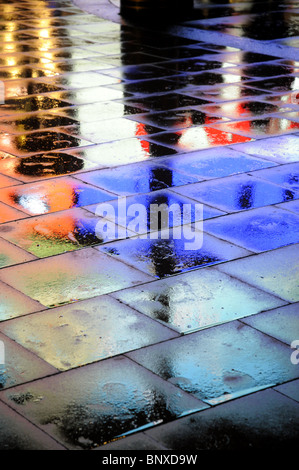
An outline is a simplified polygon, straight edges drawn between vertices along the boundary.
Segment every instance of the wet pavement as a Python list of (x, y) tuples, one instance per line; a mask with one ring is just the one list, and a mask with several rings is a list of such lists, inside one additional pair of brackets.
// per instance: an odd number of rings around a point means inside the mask
[[(292, 450), (299, 438), (299, 373), (298, 364), (299, 322), (298, 250), (299, 234), (299, 4), (293, 0), (266, 2), (194, 2), (194, 12), (175, 24), (137, 25), (118, 16), (119, 1), (27, 0), (0, 2), (0, 354), (0, 406), (0, 446), (2, 450), (160, 450), (187, 451), (259, 448)], [(160, 206), (173, 208), (169, 221), (158, 215)], [(136, 211), (154, 209), (153, 213), (136, 221)], [(199, 246), (193, 247), (190, 233)]]

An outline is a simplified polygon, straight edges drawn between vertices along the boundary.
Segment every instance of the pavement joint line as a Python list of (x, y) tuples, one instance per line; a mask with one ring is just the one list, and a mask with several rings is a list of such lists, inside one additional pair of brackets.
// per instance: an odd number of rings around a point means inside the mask
[(13, 408), (9, 403), (5, 401), (1, 398), (1, 393), (5, 390), (0, 390), (0, 402), (8, 408), (15, 414), (33, 426), (40, 432), (45, 435), (58, 444), (65, 448), (62, 450), (69, 450), (69, 448), (67, 448), (64, 443), (59, 441), (54, 437), (33, 421), (28, 418), (24, 415), (20, 413), (17, 409)]

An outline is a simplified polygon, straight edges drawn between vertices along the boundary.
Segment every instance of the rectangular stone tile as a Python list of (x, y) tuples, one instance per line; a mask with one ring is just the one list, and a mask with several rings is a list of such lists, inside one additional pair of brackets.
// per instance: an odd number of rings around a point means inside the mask
[(16, 185), (18, 184), (22, 184), (20, 182), (16, 180), (2, 174), (0, 174), (0, 188), (3, 188)]
[(45, 112), (36, 115), (31, 113), (22, 114), (19, 118), (15, 119), (11, 119), (10, 117), (0, 119), (0, 132), (8, 132), (9, 134), (20, 135), (24, 135), (24, 133), (28, 132), (54, 128), (73, 125), (77, 123), (77, 121), (73, 119), (60, 116), (51, 115), (50, 113)]
[(105, 121), (93, 122), (86, 123), (82, 122), (72, 128), (68, 128), (67, 132), (75, 136), (78, 136), (93, 143), (100, 143), (111, 142), (125, 139), (145, 136), (158, 133), (162, 131), (160, 128), (148, 125), (146, 126), (142, 123), (129, 120), (125, 118), (118, 118)]
[(110, 200), (116, 198), (112, 194), (81, 182), (70, 177), (63, 177), (41, 182), (36, 182), (31, 184), (15, 186), (8, 188), (0, 189), (0, 200), (6, 204), (23, 211), (29, 215), (40, 215), (92, 204)]
[[(134, 195), (127, 197), (120, 197), (116, 200), (110, 201), (108, 207), (105, 203), (88, 206), (85, 208), (100, 217), (104, 217), (136, 233), (141, 234), (162, 229), (166, 229), (183, 224), (190, 224), (220, 215), (224, 214), (224, 212), (206, 205), (197, 204), (191, 199), (175, 193), (168, 189), (142, 194)], [(159, 222), (159, 211), (163, 214)]]
[(43, 93), (58, 91), (63, 88), (50, 83), (44, 82), (44, 78), (39, 79), (31, 78), (26, 79), (16, 79), (9, 81), (5, 82), (5, 98), (12, 98), (28, 96), (33, 95), (39, 95)]
[(181, 171), (196, 178), (207, 179), (220, 178), (235, 174), (244, 173), (274, 166), (276, 164), (260, 158), (250, 156), (245, 153), (235, 151), (234, 148), (224, 147), (220, 147), (207, 150), (203, 150), (198, 152), (193, 152), (189, 154), (172, 156), (164, 159), (162, 157), (159, 162), (171, 169)]
[[(295, 122), (299, 122), (299, 118), (298, 111), (294, 111), (296, 112), (287, 112), (284, 116), (285, 118), (290, 119), (290, 120)], [(299, 102), (298, 98), (296, 98), (296, 101)], [(298, 94), (299, 96), (299, 91)]]
[(252, 256), (246, 259), (234, 261), (218, 266), (221, 271), (229, 274), (257, 287), (280, 297), (291, 302), (295, 302), (299, 300), (298, 278), (298, 244), (284, 247), (273, 251)]
[(266, 310), (284, 305), (286, 302), (221, 273), (213, 268), (207, 268), (185, 273), (181, 275), (113, 293), (112, 296), (143, 313), (181, 332), (187, 333), (240, 318)]
[(29, 351), (2, 334), (2, 322), (0, 329), (0, 337), (1, 345), (3, 345), (4, 351), (4, 362), (0, 359), (0, 389), (4, 389), (56, 373), (57, 373), (57, 369), (52, 366)]
[[(8, 242), (0, 237), (0, 268), (10, 266), (27, 262), (36, 259), (36, 257), (31, 255), (27, 253), (21, 249)], [(0, 230), (4, 227), (1, 223)]]
[[(250, 119), (254, 118), (259, 119), (268, 118), (268, 115), (275, 113), (287, 113), (291, 109), (286, 107), (280, 107), (277, 105), (261, 101), (246, 100), (240, 101), (243, 97), (240, 89), (235, 90), (235, 96), (231, 96), (234, 91), (232, 86), (228, 87), (225, 94), (223, 89), (220, 89), (218, 94), (215, 97), (218, 100), (224, 101), (226, 100), (230, 102), (218, 103), (201, 107), (203, 111), (217, 116), (221, 116), (235, 120), (247, 118)], [(283, 114), (282, 117), (287, 118), (287, 114)], [(239, 101), (232, 101), (233, 98)], [(212, 98), (214, 99), (214, 93)]]
[(51, 178), (59, 176), (63, 176), (83, 171), (98, 169), (103, 167), (101, 164), (96, 162), (96, 160), (92, 161), (85, 160), (75, 155), (72, 155), (72, 151), (56, 151), (52, 152), (48, 152), (25, 157), (15, 157), (5, 153), (2, 158), (0, 151), (0, 171), (4, 174), (15, 179), (14, 185), (24, 182), (25, 183)]
[(91, 142), (60, 132), (48, 130), (50, 131), (43, 131), (20, 135), (15, 135), (10, 138), (8, 144), (5, 134), (0, 134), (0, 150), (4, 152), (10, 152), (17, 156), (25, 156), (28, 154), (55, 150), (81, 147), (91, 145)]
[(111, 100), (123, 98), (124, 94), (122, 90), (114, 90), (114, 89), (102, 86), (98, 87), (94, 86), (94, 87), (85, 88), (72, 90), (68, 91), (59, 92), (59, 94), (56, 92), (50, 94), (52, 98), (60, 98), (74, 104), (85, 104)]
[[(30, 75), (34, 75), (38, 77), (43, 77), (45, 73), (42, 69), (31, 66), (25, 65), (27, 66), (15, 67), (17, 66), (6, 67), (0, 68), (0, 77), (1, 81), (13, 80), (15, 77), (20, 79), (28, 77), (28, 72)], [(12, 105), (8, 104), (3, 105), (3, 108), (10, 114), (15, 113), (13, 112), (18, 112), (18, 107), (13, 103)], [(20, 103), (20, 108), (26, 106), (26, 103)], [(56, 102), (56, 105), (62, 105), (64, 104)], [(9, 44), (10, 48), (11, 50), (11, 44)], [(48, 74), (51, 74), (50, 70)], [(51, 106), (55, 106), (52, 103)]]
[[(64, 211), (46, 215), (6, 224), (0, 225), (0, 236), (9, 241), (22, 248), (35, 256), (28, 255), (28, 260), (37, 259), (34, 257), (44, 258), (70, 251), (74, 251), (85, 247), (97, 245), (111, 240), (111, 235), (103, 231), (104, 223), (99, 224), (100, 218), (94, 216), (88, 211), (81, 209), (72, 209)], [(115, 239), (136, 235), (135, 233), (115, 225)], [(0, 242), (0, 268), (1, 266), (1, 260), (5, 261), (4, 252), (1, 259), (1, 240)], [(19, 257), (15, 260), (23, 259)], [(23, 251), (23, 258), (25, 254)]]
[[(154, 232), (147, 234), (146, 239), (142, 238), (130, 238), (130, 240), (119, 241), (110, 243), (101, 247), (96, 247), (96, 250), (107, 254), (157, 278), (161, 278), (198, 268), (219, 263), (233, 259), (244, 257), (250, 254), (248, 251), (210, 236), (197, 230), (193, 231), (190, 226), (185, 226), (177, 228), (177, 230)], [(178, 235), (174, 232), (180, 231)]]
[(298, 377), (299, 371), (291, 364), (289, 347), (270, 337), (237, 321), (174, 339), (171, 341), (147, 347), (127, 354), (132, 359), (161, 377), (200, 399), (212, 404), (218, 404), (246, 394), (290, 380)]
[[(263, 81), (268, 82), (268, 78), (272, 81), (272, 77), (276, 77), (283, 76), (291, 74), (293, 70), (292, 65), (282, 62), (276, 60), (276, 61), (264, 63), (253, 64), (242, 64), (242, 71), (246, 76), (256, 78), (261, 76), (264, 80), (257, 80), (258, 85)], [(292, 81), (292, 77), (285, 77), (285, 86), (289, 85)], [(267, 86), (266, 89), (273, 89)]]
[(290, 398), (299, 402), (299, 389), (298, 384), (299, 386), (299, 380), (295, 380), (274, 388), (276, 389), (275, 390)]
[(226, 119), (219, 117), (214, 116), (212, 112), (210, 116), (206, 116), (205, 112), (202, 112), (202, 106), (200, 111), (195, 109), (190, 108), (175, 110), (165, 111), (161, 112), (149, 113), (130, 117), (131, 120), (135, 120), (145, 124), (145, 130), (150, 126), (157, 126), (165, 130), (172, 130), (188, 128), (199, 125), (204, 125), (208, 119), (210, 123), (226, 121)]
[(164, 67), (160, 67), (159, 64), (142, 64), (138, 67), (131, 65), (125, 66), (127, 65), (111, 68), (106, 67), (107, 70), (104, 72), (109, 76), (117, 78), (121, 80), (131, 81), (135, 81), (156, 78), (161, 78), (173, 75), (169, 70), (165, 70)]
[(298, 87), (295, 81), (295, 77), (291, 76), (292, 75), (285, 76), (285, 74), (281, 73), (282, 76), (272, 77), (267, 77), (261, 80), (255, 80), (254, 85), (256, 87), (263, 90), (281, 91), (282, 93), (283, 91), (287, 92), (291, 90), (298, 90)]
[(218, 179), (216, 185), (214, 181), (194, 183), (195, 184), (170, 189), (172, 191), (196, 200), (203, 203), (227, 212), (236, 212), (265, 206), (286, 201), (292, 199), (298, 198), (299, 194), (291, 191), (279, 186), (266, 181), (261, 180), (249, 175), (232, 175), (234, 176)]
[(293, 132), (297, 132), (299, 127), (299, 123), (284, 118), (268, 117), (263, 118), (247, 120), (229, 123), (215, 124), (211, 124), (217, 129), (225, 132), (229, 132), (233, 134), (239, 134), (246, 137), (251, 138), (267, 137), (273, 135), (279, 135)]
[(4, 391), (1, 398), (42, 430), (46, 430), (50, 435), (71, 449), (91, 449), (112, 440), (118, 436), (128, 434), (146, 426), (150, 427), (158, 423), (169, 422), (185, 414), (204, 409), (208, 406), (199, 400), (192, 397), (126, 358), (118, 357), (80, 368), (23, 386)]
[(114, 356), (175, 337), (179, 334), (145, 316), (133, 310), (108, 296), (103, 296), (54, 309), (3, 323), (0, 330), (6, 335), (55, 367), (60, 370), (66, 370)]
[(83, 149), (72, 151), (69, 153), (84, 160), (89, 165), (97, 165), (97, 167), (104, 167), (108, 168), (140, 162), (153, 158), (176, 154), (177, 152), (173, 149), (160, 145), (158, 145), (136, 137), (137, 138), (125, 139), (120, 141), (105, 143), (98, 145), (90, 146)]
[(292, 200), (294, 201), (290, 201), (283, 203), (275, 205), (279, 208), (293, 212), (297, 214), (299, 214), (299, 200)]
[(166, 132), (151, 137), (147, 137), (148, 140), (158, 144), (169, 146), (169, 147), (181, 152), (188, 152), (221, 146), (234, 144), (251, 141), (250, 137), (235, 134), (231, 132), (226, 132), (223, 130), (207, 126), (200, 126), (174, 132)]
[(210, 409), (201, 411), (189, 417), (185, 417), (173, 423), (165, 424), (145, 432), (145, 434), (167, 448), (179, 452), (193, 452), (205, 450), (260, 450), (267, 450), (271, 452), (278, 450), (289, 451), (295, 448), (299, 437), (298, 420), (298, 404), (272, 390), (266, 390), (221, 405)]
[(0, 401), (0, 446), (2, 450), (12, 451), (49, 450), (67, 450), (62, 446), (44, 432), (39, 429), (3, 403)]
[(119, 83), (120, 81), (119, 79), (106, 75), (94, 72), (81, 72), (79, 73), (69, 73), (60, 75), (53, 78), (46, 78), (45, 81), (56, 86), (61, 86), (65, 88), (75, 89), (86, 88), (86, 87), (93, 88), (97, 86), (106, 86), (106, 85)]
[[(45, 95), (41, 94), (42, 95), (19, 97), (15, 97), (7, 99), (1, 107), (6, 114), (17, 116), (22, 113), (29, 111), (35, 112), (59, 107), (66, 107), (70, 105), (68, 102), (64, 102), (60, 100), (52, 99)], [(6, 78), (2, 76), (7, 74), (9, 79), (14, 78), (10, 75), (14, 75), (14, 71), (17, 71), (15, 78), (28, 78), (28, 69), (26, 68), (23, 69), (19, 68), (10, 68), (10, 71), (1, 73), (0, 70), (0, 77)], [(26, 73), (27, 70), (27, 74), (24, 76), (22, 76), (24, 71)], [(32, 68), (31, 73), (33, 74), (34, 70)], [(34, 72), (38, 73), (38, 69)], [(40, 77), (44, 74), (39, 74)]]
[[(255, 252), (267, 251), (291, 244), (299, 243), (299, 217), (296, 215), (278, 208), (272, 206), (252, 210), (215, 219), (206, 222), (204, 228), (207, 232), (222, 239), (227, 240), (238, 245)], [(289, 191), (281, 189), (281, 193)]]
[(234, 149), (251, 155), (261, 157), (279, 163), (286, 163), (297, 162), (299, 158), (299, 137), (296, 135), (284, 135), (284, 136), (269, 138), (249, 143), (234, 146)]
[[(244, 319), (241, 321), (289, 345), (290, 346), (293, 341), (299, 339), (299, 302), (282, 307), (264, 312), (257, 315), (251, 316)], [(292, 351), (290, 349), (290, 356)]]
[(31, 298), (38, 301), (43, 305), (51, 307), (104, 294), (152, 280), (153, 278), (122, 263), (97, 252), (91, 248), (86, 248), (75, 252), (66, 253), (49, 258), (35, 261), (13, 268), (3, 268), (0, 272), (0, 279), (24, 293)]
[(278, 167), (264, 170), (254, 171), (253, 176), (277, 184), (286, 188), (293, 192), (295, 191), (299, 191), (299, 163), (295, 163), (291, 164), (281, 165)]
[(45, 308), (39, 303), (34, 301), (20, 292), (5, 284), (0, 281), (0, 321), (2, 321), (24, 315), (30, 313), (39, 311)]
[(1, 202), (0, 203), (0, 224), (21, 219), (28, 217), (25, 213), (13, 208), (6, 205)]
[(104, 121), (108, 119), (120, 118), (127, 115), (132, 114), (136, 114), (138, 111), (137, 107), (131, 107), (124, 104), (114, 101), (109, 102), (102, 102), (94, 103), (83, 105), (68, 107), (61, 109), (56, 108), (51, 110), (52, 114), (69, 117), (77, 120), (81, 122), (93, 122)]
[(148, 193), (152, 191), (160, 190), (175, 186), (179, 186), (199, 181), (201, 179), (177, 172), (171, 167), (167, 168), (165, 160), (165, 167), (154, 162), (146, 162), (135, 164), (120, 166), (116, 168), (93, 171), (79, 174), (75, 177), (82, 181), (122, 196), (141, 193)]

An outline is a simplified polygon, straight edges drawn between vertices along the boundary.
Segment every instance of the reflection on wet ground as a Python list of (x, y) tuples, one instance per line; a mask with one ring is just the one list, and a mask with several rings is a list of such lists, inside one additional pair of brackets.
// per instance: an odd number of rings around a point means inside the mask
[(195, 21), (190, 21), (193, 27), (216, 30), (235, 36), (239, 36), (259, 40), (276, 40), (282, 38), (294, 37), (299, 35), (299, 22), (297, 9), (292, 10), (292, 6), (297, 7), (295, 2), (286, 3), (276, 1), (269, 3), (251, 1), (232, 5), (228, 8), (214, 10), (214, 8), (209, 8), (206, 13), (204, 21), (200, 12), (200, 4), (197, 10), (199, 20)]
[[(272, 386), (271, 393), (295, 409), (298, 399), (278, 394), (273, 386), (290, 387), (298, 377), (298, 371), (290, 362), (291, 333), (298, 337), (294, 302), (298, 302), (298, 250), (299, 62), (283, 54), (298, 47), (298, 6), (294, 1), (252, 2), (202, 2), (195, 0), (192, 15), (173, 28), (108, 21), (85, 13), (67, 0), (56, 2), (40, 0), (0, 1), (0, 339), (8, 350), (7, 365), (0, 364), (0, 429), (0, 445), (5, 447), (91, 449), (115, 440), (108, 447), (130, 441), (124, 436), (142, 430), (145, 443), (152, 429), (163, 434), (164, 425), (186, 414), (214, 412), (230, 399), (237, 408), (240, 397)], [(162, 205), (180, 210), (152, 227), (149, 212), (154, 204), (156, 217)], [(7, 436), (16, 436), (15, 423), (29, 432), (28, 438), (7, 442)], [(135, 203), (148, 211), (143, 225), (136, 223)], [(189, 226), (181, 216), (186, 205), (191, 208)], [(113, 237), (108, 229), (114, 220), (116, 225)], [(189, 247), (193, 237), (198, 246)]]

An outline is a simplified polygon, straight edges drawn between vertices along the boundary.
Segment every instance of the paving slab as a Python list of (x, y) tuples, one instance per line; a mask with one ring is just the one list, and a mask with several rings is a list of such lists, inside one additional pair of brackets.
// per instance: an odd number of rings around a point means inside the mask
[(66, 450), (66, 448), (50, 437), (27, 420), (23, 418), (4, 403), (0, 402), (0, 407), (1, 411), (0, 415), (1, 429), (5, 429), (5, 434), (1, 433), (1, 440), (0, 442), (1, 450), (13, 451), (44, 450), (51, 451)]
[[(132, 359), (166, 380), (202, 400), (212, 405), (218, 404), (249, 393), (276, 385), (298, 377), (299, 371), (290, 361), (290, 351), (289, 347), (258, 331), (248, 327), (237, 321), (188, 335), (168, 342), (155, 345), (127, 354)], [(271, 356), (268, 355), (271, 348)]]
[[(111, 234), (104, 232), (102, 228), (105, 224), (100, 224), (100, 218), (95, 216), (89, 211), (80, 208), (70, 209), (71, 210), (60, 211), (36, 217), (30, 217), (18, 222), (3, 224), (0, 227), (0, 236), (4, 238), (3, 242), (0, 241), (0, 248), (7, 246), (6, 254), (0, 255), (0, 266), (2, 261), (3, 265), (2, 267), (27, 261), (39, 258), (45, 258), (66, 252), (78, 250), (83, 248), (100, 244), (106, 241), (111, 241)], [(115, 238), (136, 235), (135, 233), (122, 227), (115, 226)], [(25, 250), (24, 252), (6, 242), (5, 239)], [(11, 250), (11, 262), (8, 256)], [(29, 256), (30, 253), (36, 256)]]
[(122, 290), (112, 294), (112, 296), (143, 313), (181, 332), (187, 333), (237, 319), (282, 305), (287, 302), (243, 283), (212, 268), (207, 267), (202, 269), (146, 284), (138, 287)]
[(34, 301), (30, 298), (23, 294), (18, 290), (13, 288), (6, 284), (0, 281), (1, 290), (0, 291), (0, 321), (16, 317), (30, 313), (39, 311), (45, 308), (38, 302)]
[(200, 202), (227, 212), (236, 212), (270, 205), (283, 202), (290, 199), (296, 199), (299, 194), (265, 181), (257, 179), (253, 176), (245, 175), (232, 175), (234, 176), (219, 179), (216, 185), (214, 181), (196, 183), (187, 186), (171, 189), (177, 193), (186, 196), (187, 193), (192, 198)]
[(1, 331), (18, 343), (60, 370), (67, 370), (117, 355), (178, 336), (178, 334), (145, 316), (139, 313), (108, 296), (103, 296), (54, 309), (17, 319), (14, 321), (6, 322), (1, 325)]
[(0, 336), (1, 345), (4, 349), (4, 358), (5, 362), (1, 363), (3, 358), (1, 358), (0, 371), (0, 390), (4, 389), (35, 380), (39, 378), (51, 375), (57, 373), (57, 369), (49, 364), (18, 344), (17, 344), (2, 333), (2, 327), (3, 323), (1, 323)]
[(263, 207), (211, 220), (205, 222), (204, 227), (205, 231), (223, 239), (228, 240), (251, 251), (258, 252), (267, 251), (289, 245), (298, 243), (298, 224), (299, 220), (297, 215), (282, 210), (287, 206), (281, 203), (280, 208), (272, 207)]
[(189, 412), (197, 411), (209, 407), (205, 403), (179, 390), (173, 385), (164, 381), (160, 378), (126, 358), (120, 356), (115, 359), (111, 359), (31, 383), (22, 387), (13, 388), (0, 395), (2, 399), (21, 414), (70, 449), (91, 449), (107, 442), (117, 437), (147, 426), (170, 421)]
[(254, 316), (242, 319), (243, 322), (285, 343), (289, 345), (299, 337), (298, 316), (299, 314), (298, 303), (294, 303), (283, 307), (267, 311)]
[(25, 264), (16, 267), (2, 269), (0, 273), (0, 279), (6, 283), (15, 287), (29, 297), (48, 307), (52, 307), (96, 296), (152, 280), (152, 277), (145, 274), (116, 260), (110, 260), (106, 255), (98, 253), (90, 247), (85, 249), (31, 262), (35, 264)]
[(176, 421), (175, 425), (165, 425), (146, 432), (147, 435), (168, 448), (177, 452), (181, 451), (198, 452), (205, 450), (215, 451), (224, 450), (263, 450), (267, 449), (274, 451), (278, 449), (291, 451), (294, 447), (298, 436), (298, 403), (271, 390), (266, 390), (239, 399)]
[(244, 260), (232, 262), (219, 266), (220, 270), (240, 279), (248, 283), (280, 297), (291, 302), (298, 302), (298, 266), (297, 262), (298, 256), (298, 245), (296, 244), (253, 256)]

